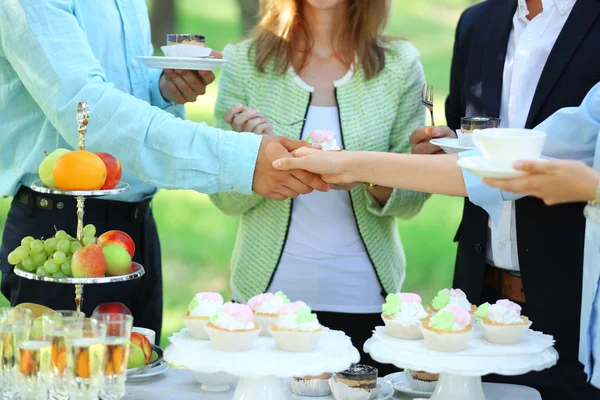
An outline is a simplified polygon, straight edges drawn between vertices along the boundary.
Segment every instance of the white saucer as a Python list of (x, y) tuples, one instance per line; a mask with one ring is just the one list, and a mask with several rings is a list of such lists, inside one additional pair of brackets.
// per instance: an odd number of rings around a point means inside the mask
[(140, 56), (135, 58), (137, 58), (146, 64), (149, 68), (160, 69), (174, 69), (187, 70), (210, 71), (215, 70), (222, 65), (228, 62), (227, 60), (212, 58), (173, 57), (151, 56)]
[[(386, 376), (386, 378), (378, 378), (377, 391), (375, 395), (372, 392), (371, 397), (367, 400), (387, 400), (392, 399), (394, 394), (394, 390), (392, 386), (388, 381)], [(291, 399), (294, 400), (308, 400), (312, 399), (327, 400), (332, 400), (334, 399), (333, 395), (315, 398), (316, 397), (309, 397), (292, 394)]]
[(448, 154), (454, 154), (466, 151), (475, 149), (474, 147), (460, 146), (458, 138), (436, 138), (430, 140), (430, 143), (441, 148), (445, 152)]
[(145, 381), (151, 379), (151, 378), (162, 374), (166, 372), (169, 368), (168, 364), (164, 363), (157, 366), (139, 374), (127, 377), (127, 383), (136, 383)]
[(409, 385), (404, 372), (399, 372), (390, 374), (383, 378), (394, 390), (399, 392), (413, 396), (419, 396), (425, 398), (429, 398), (432, 394), (432, 392), (424, 392), (412, 389)]
[(460, 167), (473, 174), (482, 178), (510, 179), (524, 176), (528, 174), (523, 171), (519, 171), (512, 168), (500, 168), (495, 166), (482, 156), (475, 156), (471, 157), (467, 157), (458, 159), (457, 163)]

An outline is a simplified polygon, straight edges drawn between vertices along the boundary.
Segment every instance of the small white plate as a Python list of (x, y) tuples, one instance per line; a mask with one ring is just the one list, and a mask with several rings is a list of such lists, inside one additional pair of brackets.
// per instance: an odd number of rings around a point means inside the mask
[(441, 148), (445, 152), (448, 154), (454, 154), (466, 151), (476, 149), (473, 147), (460, 146), (458, 138), (437, 138), (432, 140), (431, 138), (430, 143)]
[(383, 378), (394, 390), (402, 393), (407, 394), (414, 396), (419, 396), (424, 398), (428, 398), (433, 394), (430, 392), (423, 392), (412, 389), (409, 385), (404, 372), (398, 372), (390, 374)]
[[(394, 390), (390, 383), (388, 383), (387, 378), (378, 378), (377, 393), (374, 397), (370, 397), (369, 400), (388, 400), (392, 398), (394, 394)], [(292, 394), (292, 400), (308, 400), (313, 399), (332, 400), (334, 399), (333, 395), (315, 398), (316, 397), (309, 397)]]
[(460, 167), (473, 174), (482, 178), (508, 179), (521, 177), (527, 175), (527, 173), (523, 171), (519, 171), (512, 168), (500, 168), (493, 165), (483, 156), (475, 156), (473, 157), (467, 157), (459, 159), (457, 163)]
[(133, 376), (127, 377), (127, 383), (136, 383), (145, 381), (151, 379), (151, 378), (162, 374), (168, 370), (169, 366), (165, 363), (163, 363), (142, 373)]
[(226, 60), (213, 58), (202, 58), (180, 57), (170, 57), (148, 56), (135, 57), (142, 61), (150, 68), (159, 69), (177, 69), (186, 70), (209, 71), (213, 71), (229, 61)]

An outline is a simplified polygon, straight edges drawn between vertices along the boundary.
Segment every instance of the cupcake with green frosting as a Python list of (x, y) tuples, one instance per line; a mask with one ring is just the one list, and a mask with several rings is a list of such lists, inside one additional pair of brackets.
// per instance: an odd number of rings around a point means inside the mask
[(182, 317), (190, 335), (196, 339), (207, 340), (209, 339), (205, 328), (211, 317), (217, 313), (222, 307), (224, 303), (222, 296), (218, 293), (210, 292), (204, 292), (202, 293), (197, 293), (188, 305), (187, 313)]
[(447, 352), (457, 352), (466, 349), (473, 332), (472, 323), (472, 316), (462, 308), (453, 304), (449, 304), (434, 315), (429, 317), (423, 321), (421, 328), (427, 347), (433, 350)]
[(389, 335), (400, 339), (414, 340), (423, 338), (420, 327), (421, 323), (428, 315), (422, 305), (422, 301), (419, 295), (412, 293), (391, 293), (386, 298), (386, 302), (382, 307), (382, 318), (386, 326)]
[(440, 310), (451, 304), (455, 305), (472, 314), (476, 311), (477, 307), (469, 302), (465, 293), (460, 289), (444, 289), (439, 291), (432, 301), (428, 308), (428, 312), (431, 314), (435, 314)]
[(252, 298), (248, 302), (248, 306), (254, 311), (254, 318), (261, 326), (261, 336), (270, 336), (269, 327), (278, 319), (281, 308), (286, 304), (290, 304), (290, 301), (286, 295), (280, 291), (274, 294), (272, 293), (266, 293), (260, 294)]
[(270, 326), (269, 331), (277, 343), (278, 347), (283, 350), (293, 352), (306, 352), (314, 350), (317, 346), (323, 332), (324, 328), (319, 322), (316, 314), (303, 302), (299, 301), (283, 305), (279, 312), (279, 317), (275, 323)]
[(488, 341), (495, 344), (516, 344), (521, 342), (525, 334), (533, 323), (525, 316), (521, 316), (521, 306), (509, 300), (499, 300), (494, 304), (484, 303), (479, 307), (475, 313), (482, 327), (484, 338)]

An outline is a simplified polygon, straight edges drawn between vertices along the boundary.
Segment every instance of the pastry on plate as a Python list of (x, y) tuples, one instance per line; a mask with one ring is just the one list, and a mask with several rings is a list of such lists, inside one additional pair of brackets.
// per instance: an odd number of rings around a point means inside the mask
[(427, 318), (422, 323), (421, 328), (427, 347), (433, 350), (447, 352), (457, 352), (466, 349), (469, 341), (472, 335), (472, 318), (470, 314), (462, 308), (454, 304), (449, 304), (434, 315)]
[(305, 352), (314, 350), (317, 346), (324, 329), (319, 322), (316, 314), (312, 313), (311, 308), (301, 301), (285, 304), (280, 310), (280, 315), (276, 322), (271, 325), (269, 329), (279, 348), (286, 351), (297, 352)]
[(260, 334), (263, 336), (270, 336), (269, 327), (278, 319), (280, 311), (284, 304), (289, 304), (290, 300), (280, 291), (274, 294), (272, 293), (266, 293), (260, 294), (252, 298), (248, 302), (248, 306), (253, 310), (255, 322), (258, 322), (262, 329)]
[(220, 293), (208, 292), (197, 293), (189, 304), (188, 307), (188, 312), (182, 316), (184, 323), (186, 326), (190, 335), (195, 338), (204, 340), (208, 340), (208, 336), (205, 330), (205, 327), (208, 323), (211, 317), (223, 306), (224, 301)]
[(309, 143), (322, 146), (322, 150), (327, 151), (341, 151), (344, 149), (338, 145), (337, 141), (333, 132), (325, 130), (314, 130), (306, 139)]
[(377, 380), (378, 372), (377, 368), (367, 365), (355, 364), (344, 371), (336, 373), (334, 377), (330, 379), (330, 383), (334, 398), (337, 400), (365, 400), (369, 399), (371, 395), (377, 388)]
[(439, 374), (434, 374), (422, 371), (416, 371), (405, 369), (405, 374), (408, 384), (410, 388), (416, 391), (433, 393), (437, 384), (439, 378)]
[(424, 338), (420, 329), (421, 323), (428, 315), (422, 305), (422, 301), (419, 295), (411, 293), (400, 293), (396, 294), (392, 293), (386, 297), (386, 302), (382, 307), (382, 318), (386, 326), (389, 335), (398, 338), (411, 340)]
[(292, 378), (291, 387), (293, 393), (299, 396), (310, 397), (321, 397), (331, 395), (331, 389), (329, 384), (329, 380), (334, 375), (330, 373), (325, 373), (318, 376), (312, 376), (294, 377)]
[(254, 322), (252, 310), (247, 305), (232, 303), (226, 303), (216, 314), (211, 317), (210, 321), (205, 328), (212, 345), (218, 350), (227, 351), (246, 351), (251, 349), (254, 341), (258, 336), (261, 329), (258, 323)]
[(466, 294), (460, 289), (444, 289), (439, 291), (432, 301), (428, 308), (428, 312), (431, 314), (435, 314), (445, 307), (450, 304), (456, 305), (461, 308), (470, 313), (473, 314), (477, 308), (475, 305), (471, 304), (467, 298)]
[(525, 333), (533, 323), (527, 317), (521, 315), (521, 306), (509, 300), (498, 300), (495, 304), (483, 303), (474, 314), (478, 317), (482, 327), (484, 338), (488, 341), (495, 344), (516, 344), (522, 341)]

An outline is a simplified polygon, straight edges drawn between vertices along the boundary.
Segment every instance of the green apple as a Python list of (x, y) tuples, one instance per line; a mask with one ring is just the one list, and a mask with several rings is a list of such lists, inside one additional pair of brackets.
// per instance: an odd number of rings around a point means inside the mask
[(50, 154), (46, 156), (40, 164), (38, 172), (41, 179), (45, 186), (51, 188), (58, 188), (55, 184), (52, 172), (54, 165), (59, 158), (63, 155), (70, 152), (70, 150), (59, 148), (54, 151)]
[(106, 260), (107, 266), (107, 275), (111, 276), (115, 276), (124, 275), (130, 272), (131, 268), (131, 257), (127, 251), (121, 246), (117, 244), (110, 244), (112, 245), (107, 245), (102, 248), (103, 253)]
[(146, 357), (144, 352), (142, 348), (135, 343), (130, 341), (130, 345), (128, 362), (127, 369), (138, 368), (144, 366)]

